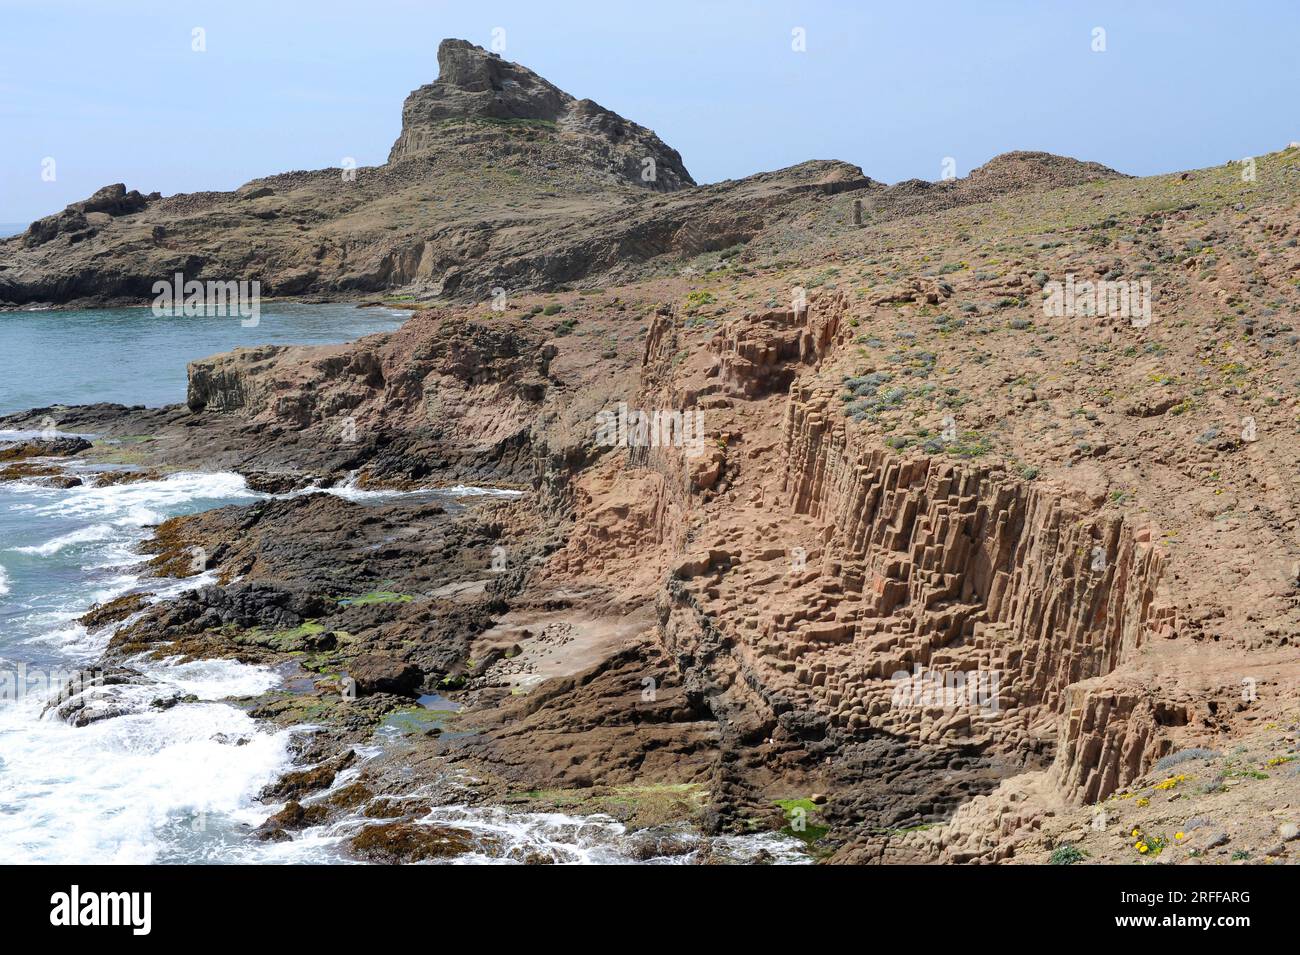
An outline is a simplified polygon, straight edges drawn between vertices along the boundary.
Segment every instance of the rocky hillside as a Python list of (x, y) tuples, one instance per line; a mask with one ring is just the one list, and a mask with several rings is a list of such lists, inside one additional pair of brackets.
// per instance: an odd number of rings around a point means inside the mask
[(873, 222), (1117, 175), (1095, 164), (1028, 152), (999, 157), (966, 178), (933, 184), (914, 181), (886, 188), (845, 162), (819, 161), (698, 188), (677, 153), (648, 130), (587, 100), (577, 100), (527, 69), (461, 40), (444, 40), (439, 49), (440, 77), (407, 97), (401, 133), (385, 166), (289, 172), (254, 180), (231, 192), (147, 196), (116, 183), (0, 243), (0, 305), (148, 303), (154, 283), (181, 272), (187, 279), (259, 281), (263, 295), (347, 298), (374, 292), (407, 302), (485, 299), (497, 288), (509, 294), (622, 282), (671, 273), (683, 257), (732, 248), (766, 235), (794, 251), (818, 240), (803, 224), (821, 196), (854, 190), (862, 194), (857, 220)]

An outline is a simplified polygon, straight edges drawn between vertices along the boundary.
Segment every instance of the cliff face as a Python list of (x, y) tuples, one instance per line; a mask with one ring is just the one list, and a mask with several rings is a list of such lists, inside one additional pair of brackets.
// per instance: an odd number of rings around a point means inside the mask
[[(668, 386), (716, 418), (727, 447), (693, 460), (672, 448), (650, 449), (642, 466), (663, 474), (683, 473), (686, 479), (658, 479), (642, 512), (667, 517), (654, 537), (668, 547), (672, 576), (664, 607), (668, 647), (696, 662), (698, 679), (731, 721), (851, 738), (882, 733), (960, 752), (983, 751), (1021, 760), (1046, 752), (1073, 700), (1066, 688), (1118, 669), (1154, 634), (1175, 635), (1177, 617), (1156, 597), (1164, 561), (1148, 532), (1135, 532), (1124, 519), (1079, 508), (1053, 487), (1027, 483), (998, 470), (864, 446), (833, 409), (831, 391), (797, 383), (843, 342), (847, 302), (823, 295), (808, 310), (771, 313), (730, 322), (714, 339), (702, 387)], [(1129, 740), (1127, 761), (1071, 786), (1093, 800), (1136, 775), (1163, 751), (1151, 732)], [(648, 370), (679, 347), (665, 319), (650, 332)], [(737, 411), (751, 401), (766, 405), (759, 416), (781, 424), (760, 438)], [(728, 650), (705, 662), (698, 648), (711, 642)], [(1096, 771), (1097, 752), (1080, 755), (1085, 776)], [(691, 525), (689, 542), (669, 529)], [(1065, 736), (1071, 745), (1091, 724)]]

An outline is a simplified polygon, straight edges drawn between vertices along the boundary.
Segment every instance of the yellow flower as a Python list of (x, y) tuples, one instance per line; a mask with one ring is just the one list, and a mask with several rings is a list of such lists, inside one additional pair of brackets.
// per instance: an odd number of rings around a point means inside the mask
[(1185, 838), (1185, 833), (1180, 831), (1180, 832), (1175, 833), (1175, 840), (1181, 840)]
[(1136, 847), (1140, 853), (1144, 854), (1148, 852), (1150, 848), (1144, 843), (1138, 843)]
[(1135, 827), (1131, 832), (1131, 836), (1136, 837), (1140, 836), (1140, 829)]

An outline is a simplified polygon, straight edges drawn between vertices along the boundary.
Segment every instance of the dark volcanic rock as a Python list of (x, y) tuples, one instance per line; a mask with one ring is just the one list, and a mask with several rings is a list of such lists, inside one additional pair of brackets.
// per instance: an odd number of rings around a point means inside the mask
[(109, 666), (102, 669), (85, 669), (71, 674), (55, 696), (46, 705), (42, 713), (53, 711), (58, 718), (76, 727), (82, 727), (107, 719), (138, 712), (151, 703), (138, 693), (131, 693), (132, 688), (147, 686), (155, 681), (138, 670), (121, 666)]
[[(578, 100), (526, 69), (460, 40), (447, 40), (441, 48), (442, 77), (407, 97), (400, 136), (384, 166), (290, 172), (249, 182), (233, 192), (182, 194), (155, 200), (116, 186), (32, 226), (27, 235), (0, 241), (0, 303), (140, 303), (152, 300), (154, 283), (182, 272), (187, 279), (259, 281), (263, 295), (315, 295), (336, 298), (408, 286), (419, 300), (478, 297), (494, 289), (551, 289), (664, 256), (680, 257), (733, 247), (800, 216), (803, 201), (873, 184), (846, 163), (817, 162), (697, 189), (678, 155), (651, 131), (586, 99)], [(441, 201), (453, 191), (466, 201), (450, 204)]]
[(262, 800), (289, 799), (297, 799), (302, 796), (328, 788), (334, 781), (337, 773), (351, 765), (355, 761), (356, 755), (350, 748), (337, 758), (311, 768), (292, 771), (283, 775), (278, 781), (263, 788), (259, 796)]
[(250, 471), (240, 472), (251, 490), (261, 493), (272, 494), (284, 494), (312, 486), (314, 480), (311, 476), (293, 472)]
[(105, 603), (95, 605), (79, 618), (78, 622), (89, 630), (94, 630), (111, 624), (118, 623), (147, 606), (152, 593), (133, 592), (119, 596)]

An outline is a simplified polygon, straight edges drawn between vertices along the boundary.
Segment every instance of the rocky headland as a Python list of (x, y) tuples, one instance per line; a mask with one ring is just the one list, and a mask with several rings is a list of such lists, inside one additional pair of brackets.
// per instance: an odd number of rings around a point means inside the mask
[[(144, 555), (160, 578), (214, 572), (216, 582), (161, 604), (132, 596), (88, 614), (86, 626), (115, 628), (104, 663), (126, 680), (138, 655), (234, 658), (287, 668), (292, 678), (244, 706), (269, 722), (320, 727), (300, 740), (299, 768), (268, 788), (267, 840), (353, 817), (352, 853), (376, 861), (423, 861), (470, 850), (465, 832), (418, 824), (431, 805), (449, 802), (610, 814), (649, 834), (681, 822), (709, 834), (788, 830), (826, 862), (1273, 861), (1295, 856), (1300, 545), (1296, 512), (1300, 149), (1260, 157), (1251, 182), (1232, 165), (1140, 180), (1044, 152), (1001, 155), (962, 180), (881, 185), (845, 163), (819, 162), (702, 187), (655, 134), (462, 41), (443, 42), (438, 82), (411, 93), (389, 162), (342, 182), (338, 169), (265, 178), (232, 193), (160, 198), (113, 187), (1, 244), (0, 298), (14, 305), (144, 299), (159, 276), (259, 278), (269, 293), (409, 302), (415, 312), (400, 330), (335, 347), (247, 347), (192, 363), (186, 404), (159, 409), (100, 406), (39, 408), (1, 423), (96, 435), (91, 441), (0, 449), (10, 479), (60, 480), (59, 458), (111, 461), (144, 476), (178, 468), (236, 469), (267, 498), (161, 524)], [(1099, 309), (1045, 310), (1044, 299), (1066, 282), (1149, 282), (1150, 318)], [(517, 490), (517, 496), (446, 498), (424, 492), (458, 484)], [(408, 729), (375, 757), (357, 751), (400, 718)], [(406, 492), (366, 503), (315, 490), (342, 487)], [(668, 414), (673, 426), (638, 432), (639, 412)]]

